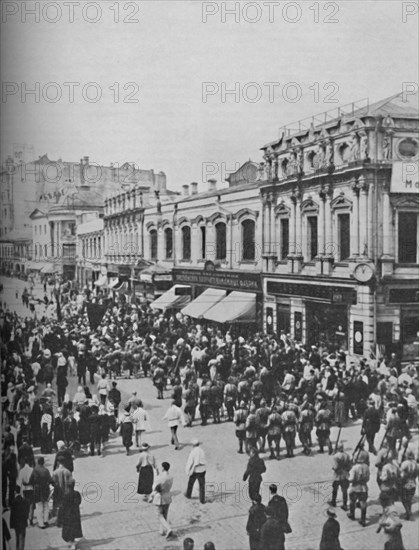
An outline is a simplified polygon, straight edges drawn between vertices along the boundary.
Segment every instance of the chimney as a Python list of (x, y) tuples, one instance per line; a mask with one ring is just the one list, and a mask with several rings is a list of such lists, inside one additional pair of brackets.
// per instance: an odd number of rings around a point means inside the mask
[(217, 180), (215, 179), (209, 179), (208, 182), (208, 192), (211, 192), (216, 191), (217, 187)]
[(183, 186), (182, 184), (183, 194), (185, 196), (189, 196), (189, 186), (188, 184), (184, 184)]
[(84, 161), (85, 165), (89, 165), (89, 156), (84, 156)]
[(190, 184), (191, 190), (191, 194), (193, 195), (198, 194), (198, 184), (197, 182), (193, 182)]

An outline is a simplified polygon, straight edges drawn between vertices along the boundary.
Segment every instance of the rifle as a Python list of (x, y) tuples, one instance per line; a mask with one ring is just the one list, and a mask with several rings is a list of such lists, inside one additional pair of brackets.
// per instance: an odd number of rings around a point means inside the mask
[(406, 441), (403, 452), (402, 456), (399, 462), (399, 466), (403, 463), (407, 450), (409, 442), (409, 440), (406, 440)]
[(342, 427), (339, 427), (339, 429), (338, 436), (336, 441), (334, 450), (334, 454), (336, 454), (337, 450), (340, 437), (341, 433)]
[(381, 450), (383, 447), (385, 440), (386, 442), (387, 434), (389, 429), (388, 425), (387, 427), (381, 443), (379, 450)]
[[(352, 459), (355, 463), (358, 458), (359, 454), (362, 449), (362, 447), (366, 437), (366, 434), (362, 434), (360, 439), (353, 452)], [(356, 454), (356, 458), (355, 456)]]

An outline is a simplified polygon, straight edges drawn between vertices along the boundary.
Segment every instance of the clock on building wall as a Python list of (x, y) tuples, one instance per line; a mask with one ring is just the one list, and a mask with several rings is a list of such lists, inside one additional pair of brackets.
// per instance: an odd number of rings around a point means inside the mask
[(406, 138), (402, 138), (397, 144), (397, 153), (400, 158), (404, 160), (413, 160), (418, 157), (419, 148), (419, 144), (417, 140), (410, 137)]
[(353, 275), (358, 282), (367, 283), (373, 278), (375, 274), (375, 270), (373, 265), (369, 263), (362, 262), (362, 263), (357, 264), (353, 271)]

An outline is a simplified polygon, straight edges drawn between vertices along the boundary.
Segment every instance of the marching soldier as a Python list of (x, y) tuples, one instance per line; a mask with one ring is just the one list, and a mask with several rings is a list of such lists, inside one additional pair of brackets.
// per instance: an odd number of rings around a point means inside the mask
[(370, 463), (370, 459), (368, 451), (367, 452), (364, 448), (364, 444), (362, 443), (361, 442), (357, 456), (361, 457), (364, 463), (368, 465), (369, 467)]
[(193, 380), (189, 380), (187, 389), (184, 392), (185, 406), (184, 411), (187, 422), (186, 423), (186, 427), (191, 427), (192, 423), (195, 418), (195, 412), (197, 404), (197, 392), (195, 388), (194, 389), (194, 384)]
[(376, 460), (375, 465), (377, 469), (377, 475), (376, 480), (379, 487), (380, 487), (380, 480), (381, 472), (385, 464), (387, 463), (388, 459), (393, 460), (396, 456), (396, 451), (393, 449), (389, 449), (389, 445), (387, 440), (384, 440), (383, 444), (383, 448), (378, 451)]
[(303, 446), (303, 451), (306, 455), (310, 455), (312, 446), (311, 433), (314, 426), (314, 414), (313, 405), (309, 404), (307, 407), (302, 410), (300, 414), (299, 433), (299, 438)]
[(381, 422), (380, 417), (380, 412), (375, 408), (374, 401), (370, 399), (368, 402), (368, 406), (364, 414), (362, 429), (361, 433), (365, 433), (366, 437), (369, 447), (369, 452), (372, 452), (374, 454), (378, 454), (374, 446), (374, 440), (376, 435), (380, 429)]
[(268, 417), (267, 424), (267, 431), (268, 443), (270, 450), (270, 458), (275, 459), (275, 449), (276, 451), (276, 458), (280, 460), (280, 446), (281, 436), (282, 418), (279, 412), (278, 406), (274, 406), (271, 411)]
[(257, 436), (259, 443), (259, 448), (260, 452), (264, 452), (265, 448), (267, 432), (267, 425), (268, 419), (270, 412), (266, 405), (265, 399), (260, 400), (260, 407), (256, 411)]
[(350, 510), (347, 517), (353, 521), (355, 518), (355, 508), (358, 502), (359, 502), (361, 510), (361, 519), (359, 522), (362, 526), (366, 527), (366, 516), (368, 492), (368, 483), (370, 476), (369, 466), (364, 462), (364, 458), (358, 455), (355, 465), (351, 469), (349, 473), (349, 486)]
[(325, 402), (323, 402), (320, 409), (318, 410), (315, 421), (317, 427), (316, 434), (318, 439), (319, 445), (319, 452), (322, 453), (324, 452), (324, 446), (327, 445), (329, 449), (329, 454), (332, 454), (333, 448), (330, 439), (330, 430), (332, 419), (332, 414), (330, 410), (326, 408)]
[(201, 419), (201, 425), (206, 426), (208, 421), (210, 406), (210, 397), (211, 381), (206, 381), (208, 382), (202, 384), (200, 391), (200, 405), (199, 407)]
[(339, 485), (341, 487), (343, 500), (343, 504), (341, 508), (346, 511), (348, 510), (347, 503), (348, 499), (349, 473), (351, 469), (352, 463), (351, 459), (348, 453), (344, 452), (344, 447), (343, 443), (340, 443), (337, 448), (337, 452), (333, 455), (333, 465), (332, 469), (334, 473), (334, 478), (332, 486), (332, 500), (328, 503), (335, 508)]
[(402, 422), (398, 414), (396, 405), (390, 409), (387, 419), (387, 440), (390, 448), (395, 450), (397, 440), (402, 437)]
[(226, 408), (228, 419), (229, 421), (233, 421), (234, 415), (234, 411), (236, 403), (238, 396), (238, 391), (233, 378), (229, 376), (227, 383), (224, 388), (224, 404)]
[(223, 389), (214, 381), (211, 386), (209, 391), (210, 403), (210, 410), (212, 411), (213, 419), (213, 423), (221, 423), (220, 416), (220, 410), (222, 405), (223, 399)]
[(246, 421), (245, 430), (246, 428), (246, 452), (249, 454), (251, 448), (257, 448), (257, 436), (256, 411), (256, 407), (252, 404), (248, 415)]
[(414, 453), (412, 449), (407, 449), (405, 460), (401, 464), (400, 468), (401, 486), (401, 500), (406, 512), (405, 517), (406, 520), (410, 520), (412, 503), (416, 488), (416, 479), (419, 473), (419, 466), (415, 459)]
[(241, 400), (239, 407), (235, 412), (234, 416), (234, 420), (236, 427), (236, 436), (238, 439), (239, 444), (239, 448), (238, 453), (243, 454), (243, 444), (246, 439), (246, 422), (248, 414), (245, 402)]
[(283, 435), (284, 440), (286, 445), (287, 453), (287, 457), (294, 457), (295, 439), (296, 434), (297, 418), (295, 412), (289, 409), (288, 403), (285, 407), (285, 411), (282, 413)]

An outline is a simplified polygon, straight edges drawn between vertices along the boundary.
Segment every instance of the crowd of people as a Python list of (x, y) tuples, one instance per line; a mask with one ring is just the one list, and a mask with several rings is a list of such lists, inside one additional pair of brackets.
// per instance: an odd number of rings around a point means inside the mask
[[(18, 510), (14, 515), (33, 523), (34, 511), (40, 528), (48, 524), (47, 491), (53, 491), (53, 511), (63, 529), (63, 537), (71, 546), (81, 535), (80, 514), (75, 512), (79, 505), (79, 495), (73, 485), (69, 459), (81, 453), (100, 454), (111, 433), (119, 433), (127, 455), (134, 444), (141, 451), (139, 462), (139, 492), (155, 502), (162, 502), (161, 492), (156, 491), (150, 468), (160, 475), (148, 452), (143, 434), (150, 428), (148, 415), (136, 393), (124, 403), (116, 380), (120, 377), (151, 377), (159, 399), (169, 396), (172, 401), (166, 415), (174, 449), (181, 449), (176, 428), (181, 424), (191, 428), (196, 424), (231, 422), (238, 442), (238, 453), (249, 453), (249, 493), (259, 519), (265, 514), (265, 531), (287, 533), (285, 522), (270, 515), (269, 505), (262, 515), (259, 491), (263, 460), (259, 455), (268, 452), (269, 459), (293, 458), (299, 437), (302, 453), (310, 455), (314, 447), (313, 434), (317, 439), (319, 452), (333, 454), (336, 477), (331, 505), (335, 506), (338, 487), (342, 489), (345, 509), (350, 494), (349, 518), (354, 519), (356, 503), (360, 501), (362, 526), (366, 524), (366, 485), (369, 479), (368, 465), (369, 453), (362, 448), (348, 460), (340, 444), (332, 442), (330, 437), (332, 424), (340, 428), (357, 419), (362, 419), (362, 435), (370, 453), (377, 454), (384, 517), (397, 498), (401, 498), (409, 520), (417, 473), (417, 458), (409, 445), (412, 430), (417, 428), (417, 400), (419, 396), (419, 369), (413, 364), (402, 366), (394, 355), (387, 359), (365, 358), (352, 362), (343, 350), (329, 350), (320, 342), (309, 347), (294, 341), (284, 332), (277, 337), (252, 330), (243, 335), (242, 329), (201, 324), (177, 312), (159, 312), (145, 304), (137, 305), (88, 292), (79, 293), (67, 285), (54, 297), (62, 303), (59, 318), (21, 318), (6, 308), (0, 311), (3, 438), (3, 506)], [(41, 455), (57, 452), (57, 463), (52, 474), (46, 474), (42, 455), (36, 460), (24, 449), (39, 447)], [(201, 502), (205, 500), (204, 487), (205, 471), (198, 462), (189, 474), (188, 497), (195, 480), (199, 481)], [(261, 526), (258, 546), (250, 523), (250, 548), (272, 548), (264, 543)], [(387, 426), (382, 448), (377, 451), (375, 437), (383, 423)], [(162, 529), (171, 534), (166, 514), (158, 503)], [(68, 392), (69, 376), (77, 377), (79, 385), (73, 396)], [(170, 464), (165, 462), (161, 473), (168, 476)], [(66, 517), (78, 519), (69, 527)], [(94, 323), (90, 314), (92, 310), (98, 315)]]

